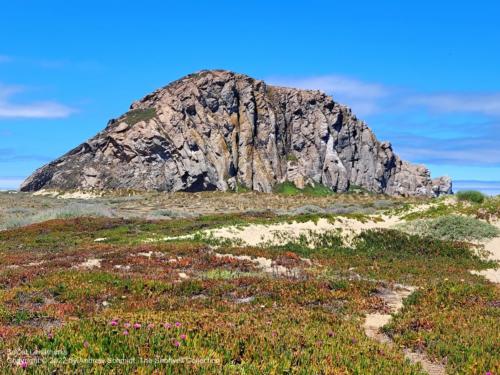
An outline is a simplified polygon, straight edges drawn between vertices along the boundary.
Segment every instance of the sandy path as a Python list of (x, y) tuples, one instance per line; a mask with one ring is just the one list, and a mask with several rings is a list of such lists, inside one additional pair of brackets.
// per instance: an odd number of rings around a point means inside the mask
[[(485, 250), (489, 252), (488, 258), (495, 261), (500, 262), (500, 237), (496, 237), (485, 243)], [(480, 271), (471, 271), (471, 273), (484, 276), (485, 278), (494, 283), (500, 283), (500, 267), (495, 269), (488, 269)], [(494, 225), (500, 229), (500, 222), (496, 222)]]
[[(390, 313), (377, 313), (367, 314), (365, 320), (363, 327), (366, 335), (371, 338), (377, 341), (393, 347), (393, 341), (386, 335), (379, 330), (389, 322), (394, 314), (400, 311), (403, 306), (403, 300), (416, 290), (415, 287), (400, 285), (395, 285), (395, 289), (380, 288), (377, 295), (384, 300), (389, 308)], [(405, 357), (413, 363), (419, 363), (426, 372), (431, 375), (442, 375), (446, 374), (444, 366), (442, 364), (431, 362), (425, 354), (412, 351), (408, 349), (404, 349)]]

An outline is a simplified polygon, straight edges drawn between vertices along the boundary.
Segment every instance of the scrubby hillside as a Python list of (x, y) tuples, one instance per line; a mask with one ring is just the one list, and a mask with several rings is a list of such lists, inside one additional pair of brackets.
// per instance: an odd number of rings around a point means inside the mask
[[(500, 209), (498, 198), (487, 198), (480, 203), (461, 203), (452, 199), (427, 201), (389, 198), (372, 195), (275, 195), (250, 193), (189, 194), (185, 193), (75, 198), (76, 194), (53, 196), (1, 193), (0, 226), (10, 222), (12, 229), (0, 231), (0, 367), (3, 373), (25, 370), (35, 373), (69, 372), (100, 373), (250, 373), (479, 374), (499, 372), (499, 287), (475, 272), (497, 267), (494, 261), (484, 260), (481, 244), (462, 241), (463, 228), (450, 226), (445, 241), (442, 232), (422, 233), (422, 220), (449, 222), (465, 216), (469, 227), (482, 229), (473, 236), (474, 241), (499, 234), (494, 228)], [(496, 239), (485, 238), (487, 250)], [(192, 209), (182, 210), (187, 198)]]

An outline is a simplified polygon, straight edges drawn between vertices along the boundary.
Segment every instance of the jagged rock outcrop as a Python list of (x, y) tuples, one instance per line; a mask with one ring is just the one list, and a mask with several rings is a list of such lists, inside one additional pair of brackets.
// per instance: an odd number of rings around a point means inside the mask
[(431, 180), (428, 169), (401, 160), (393, 151), (390, 142), (379, 142), (364, 122), (357, 119), (350, 109), (333, 101), (331, 97), (318, 91), (302, 90), (272, 86), (244, 75), (226, 71), (201, 71), (178, 80), (132, 104), (129, 112), (118, 118), (111, 120), (103, 131), (58, 159), (39, 169), (22, 184), (21, 191), (33, 191), (41, 189), (111, 189), (120, 188), (144, 190), (179, 191), (222, 190), (236, 189), (240, 186), (263, 192), (270, 192), (276, 184), (289, 180), (301, 188), (307, 184), (322, 184), (336, 191), (347, 191), (352, 184), (374, 192), (395, 195), (410, 195), (433, 196), (451, 192), (451, 180), (447, 177)]

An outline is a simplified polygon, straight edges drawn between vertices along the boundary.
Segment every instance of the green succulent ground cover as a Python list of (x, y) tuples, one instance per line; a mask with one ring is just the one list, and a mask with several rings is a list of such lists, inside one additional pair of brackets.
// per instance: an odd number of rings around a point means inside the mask
[[(455, 237), (445, 240), (416, 231), (412, 234), (396, 230), (373, 230), (361, 232), (348, 245), (339, 232), (326, 233), (310, 239), (300, 238), (278, 246), (250, 247), (226, 243), (215, 250), (219, 253), (271, 258), (278, 264), (300, 271), (292, 275), (275, 275), (262, 272), (253, 262), (217, 256), (206, 238), (198, 237), (172, 241), (146, 242), (149, 238), (172, 237), (220, 226), (275, 222), (284, 219), (271, 214), (206, 215), (198, 218), (153, 221), (110, 218), (62, 218), (0, 232), (0, 368), (2, 372), (55, 373), (244, 373), (423, 374), (422, 370), (405, 359), (400, 346), (427, 353), (432, 359), (446, 364), (448, 373), (471, 374), (498, 373), (500, 369), (499, 326), (500, 296), (499, 287), (468, 271), (495, 267), (493, 263), (479, 259), (473, 245)], [(387, 309), (375, 290), (382, 285), (389, 287), (396, 282), (420, 288), (406, 300), (404, 308), (385, 329), (398, 345), (390, 347), (365, 337), (362, 326), (365, 313)], [(99, 259), (99, 268), (77, 267), (90, 259)], [(285, 220), (316, 220), (318, 215), (305, 215)]]

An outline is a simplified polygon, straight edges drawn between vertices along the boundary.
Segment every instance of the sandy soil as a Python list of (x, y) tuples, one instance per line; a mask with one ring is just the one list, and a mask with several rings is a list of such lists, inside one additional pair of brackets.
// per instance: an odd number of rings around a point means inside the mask
[[(393, 227), (404, 222), (399, 216), (378, 215), (374, 215), (363, 221), (340, 216), (334, 222), (321, 217), (318, 221), (296, 222), (297, 221), (271, 224), (257, 224), (230, 226), (200, 231), (199, 234), (217, 239), (228, 240), (234, 241), (243, 245), (252, 246), (258, 246), (279, 245), (298, 238), (302, 235), (308, 236), (332, 231), (339, 231), (347, 243), (356, 235), (364, 230), (373, 229), (385, 229)], [(165, 237), (161, 239), (151, 238), (144, 240), (145, 243), (153, 242), (186, 239), (191, 238), (196, 234), (190, 234), (174, 237)], [(423, 211), (435, 204), (425, 204), (415, 205), (412, 209), (404, 213), (404, 215), (414, 212)]]
[(270, 259), (263, 257), (259, 257), (253, 258), (249, 256), (245, 255), (239, 255), (239, 256), (231, 254), (223, 254), (215, 253), (216, 257), (222, 258), (225, 257), (241, 260), (249, 261), (255, 264), (257, 268), (258, 268), (264, 272), (270, 274), (277, 276), (277, 275), (292, 276), (297, 276), (299, 272), (297, 269), (290, 269), (285, 267), (281, 265), (276, 264)]
[(387, 217), (382, 217), (384, 221), (372, 221), (362, 222), (354, 219), (346, 218), (340, 218), (333, 222), (323, 218), (320, 219), (316, 222), (312, 221), (302, 222), (278, 223), (269, 225), (259, 224), (253, 224), (245, 226), (231, 226), (206, 231), (202, 233), (215, 238), (240, 241), (244, 244), (249, 246), (276, 245), (298, 238), (302, 235), (308, 236), (312, 233), (322, 233), (341, 229), (342, 234), (348, 239), (364, 230), (378, 228), (389, 228), (401, 222), (398, 217)]
[(79, 191), (71, 192), (62, 192), (51, 190), (44, 190), (42, 189), (31, 194), (37, 196), (47, 196), (54, 197), (60, 199), (79, 199), (88, 200), (97, 198), (101, 196), (101, 195), (96, 194), (88, 192)]
[[(500, 237), (497, 237), (490, 240), (485, 243), (485, 250), (489, 252), (488, 258), (496, 261), (500, 262)], [(471, 273), (484, 276), (486, 278), (490, 281), (494, 283), (500, 283), (500, 267), (495, 269), (490, 269), (479, 271), (471, 271)], [(500, 229), (500, 221), (493, 224)]]
[(89, 259), (82, 263), (77, 266), (79, 268), (85, 268), (89, 269), (96, 268), (100, 268), (102, 259), (98, 259), (92, 258), (93, 259)]

